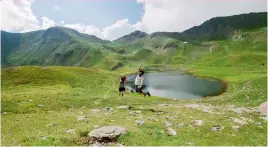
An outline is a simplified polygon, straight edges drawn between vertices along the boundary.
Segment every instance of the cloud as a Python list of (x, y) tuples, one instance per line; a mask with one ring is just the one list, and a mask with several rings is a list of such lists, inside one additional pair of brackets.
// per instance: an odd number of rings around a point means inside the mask
[(41, 29), (47, 29), (47, 28), (55, 26), (56, 23), (52, 20), (51, 20), (46, 17), (41, 17), (42, 21), (42, 24)]
[(64, 24), (64, 28), (65, 27), (69, 28), (74, 29), (82, 33), (94, 35), (100, 38), (103, 38), (103, 36), (100, 30), (96, 27), (92, 25), (87, 25), (79, 23), (77, 24)]
[(10, 31), (16, 32), (24, 30), (24, 31), (31, 30), (35, 30), (39, 28), (39, 23), (36, 17), (33, 13), (31, 7), (31, 2), (33, 1), (21, 0), (2, 0), (0, 1), (1, 5), (1, 30)]
[(102, 33), (103, 33), (104, 38), (105, 38), (109, 40), (113, 40), (123, 36), (132, 32), (136, 30), (135, 25), (133, 25), (129, 24), (128, 19), (123, 19), (118, 21), (114, 24), (110, 26), (108, 26), (104, 28)]
[(56, 5), (54, 5), (53, 8), (55, 11), (60, 11), (60, 7)]
[(102, 29), (100, 29), (93, 25), (77, 24), (65, 24), (64, 27), (75, 29), (82, 33), (94, 35), (100, 38), (102, 38), (108, 40), (113, 40), (128, 34), (136, 30), (138, 28), (134, 25), (129, 24), (128, 19), (122, 19), (124, 20), (120, 20), (110, 26), (108, 26)]
[[(234, 1), (228, 0), (219, 0), (215, 1), (211, 0), (137, 0), (137, 3), (143, 4), (143, 12), (141, 20), (134, 24), (129, 23), (128, 19), (123, 19), (103, 28), (98, 28), (97, 26), (79, 23), (71, 24), (66, 24), (63, 20), (58, 23), (59, 25), (77, 30), (82, 33), (91, 34), (103, 39), (113, 40), (128, 34), (136, 30), (144, 31), (150, 33), (158, 31), (179, 32), (187, 29), (196, 25), (199, 25), (203, 22), (213, 17), (220, 16), (225, 16), (244, 13), (267, 11), (266, 8), (267, 3), (266, 0), (238, 0)], [(35, 30), (46, 29), (57, 24), (55, 21), (45, 17), (41, 17), (41, 22), (39, 22), (37, 18), (33, 13), (31, 7), (33, 0), (1, 0), (1, 19), (3, 20), (1, 23), (1, 29), (6, 31), (15, 32), (26, 32)], [(53, 8), (56, 10), (61, 10), (56, 4)]]
[(266, 0), (238, 0), (234, 1), (228, 0), (219, 0), (215, 1), (211, 0), (137, 0), (137, 2), (143, 4), (144, 13), (141, 20), (138, 25), (142, 27), (141, 29), (146, 31), (150, 33), (158, 31), (167, 31), (171, 32), (176, 31), (182, 31), (194, 26), (199, 25), (203, 22), (213, 17), (220, 16), (225, 16), (244, 13), (252, 12), (256, 12), (267, 11), (267, 4)]

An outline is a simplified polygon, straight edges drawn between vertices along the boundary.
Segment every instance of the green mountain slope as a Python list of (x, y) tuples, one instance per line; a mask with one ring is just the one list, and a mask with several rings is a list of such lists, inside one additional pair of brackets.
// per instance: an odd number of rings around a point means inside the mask
[[(232, 35), (233, 32), (238, 31), (245, 31), (252, 30), (264, 27), (268, 26), (267, 25), (267, 12), (261, 12), (257, 13), (253, 13), (236, 15), (230, 16), (220, 17), (216, 17), (206, 21), (200, 25), (198, 26), (193, 27), (182, 32), (156, 32), (151, 34), (150, 36), (157, 36), (176, 39), (176, 40), (187, 41), (203, 41), (216, 40), (225, 39)], [(128, 38), (125, 36), (122, 38), (117, 39), (120, 40), (124, 38)]]
[(32, 32), (19, 34), (17, 33), (12, 33), (2, 32), (1, 36), (2, 40), (1, 48), (2, 48), (2, 66), (15, 65), (64, 65), (85, 66), (89, 66), (100, 60), (102, 56), (103, 56), (110, 51), (105, 45), (109, 43), (109, 41), (102, 40), (94, 36), (82, 34), (74, 30), (61, 27), (53, 27), (46, 30)]
[[(58, 65), (81, 66), (99, 66), (104, 67), (107, 69), (115, 69), (112, 67), (120, 67), (136, 62), (144, 61), (151, 63), (175, 63), (187, 60), (186, 59), (186, 55), (177, 55), (185, 52), (193, 53), (187, 57), (196, 59), (199, 55), (195, 53), (204, 48), (211, 47), (203, 44), (207, 41), (226, 40), (239, 36), (238, 40), (244, 37), (243, 32), (255, 31), (261, 28), (266, 27), (267, 23), (267, 12), (263, 12), (259, 13), (253, 13), (222, 17), (213, 18), (198, 26), (189, 29), (181, 33), (175, 32), (157, 32), (149, 34), (139, 31), (134, 32), (124, 36), (112, 42), (100, 39), (95, 36), (83, 34), (71, 29), (60, 27), (53, 27), (46, 30), (24, 33), (10, 33), (2, 31), (1, 40), (2, 41), (1, 48), (1, 56), (2, 66), (33, 65)], [(134, 54), (137, 52), (145, 52), (147, 56)], [(122, 55), (130, 60), (125, 61), (120, 58)], [(106, 58), (109, 58), (113, 63), (106, 64), (107, 62)], [(152, 53), (148, 54), (148, 50), (152, 50)]]
[(136, 40), (137, 39), (145, 37), (148, 35), (147, 33), (139, 31), (135, 31), (129, 34), (119, 38), (113, 41), (116, 43), (122, 44), (126, 44)]

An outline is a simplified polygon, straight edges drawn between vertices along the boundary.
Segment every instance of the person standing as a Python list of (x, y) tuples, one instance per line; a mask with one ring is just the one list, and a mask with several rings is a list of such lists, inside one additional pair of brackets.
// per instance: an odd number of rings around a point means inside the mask
[(144, 75), (143, 77), (144, 73), (144, 72), (141, 68), (142, 65), (141, 64), (138, 70), (138, 73), (135, 80), (135, 84), (136, 92), (144, 95), (144, 96), (148, 95), (150, 97), (151, 96), (149, 92), (143, 92), (142, 90), (145, 86), (144, 84), (143, 86), (144, 79)]

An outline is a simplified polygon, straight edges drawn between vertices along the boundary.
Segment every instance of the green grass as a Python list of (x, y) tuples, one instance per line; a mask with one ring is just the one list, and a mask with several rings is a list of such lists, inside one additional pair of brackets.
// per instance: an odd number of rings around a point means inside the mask
[[(158, 56), (147, 51), (145, 53), (151, 56), (149, 60), (138, 59), (133, 55), (125, 55), (111, 54), (105, 57), (109, 60), (106, 65), (103, 59), (92, 68), (52, 66), (44, 68), (36, 66), (24, 66), (13, 68), (2, 68), (1, 75), (2, 80), (1, 105), (1, 110), (8, 113), (1, 115), (2, 119), (1, 135), (2, 145), (30, 145), (34, 146), (57, 145), (65, 146), (80, 145), (88, 145), (80, 140), (97, 125), (118, 125), (128, 128), (128, 133), (118, 139), (117, 143), (128, 145), (152, 145), (175, 146), (182, 145), (207, 146), (245, 146), (267, 146), (267, 121), (262, 120), (258, 114), (254, 113), (237, 114), (223, 109), (230, 105), (238, 107), (257, 107), (267, 100), (267, 66), (260, 63), (266, 63), (267, 58), (266, 49), (267, 42), (263, 35), (266, 29), (247, 33), (247, 39), (241, 42), (235, 42), (231, 40), (226, 40), (215, 42), (207, 42), (199, 46), (189, 44), (179, 47), (173, 55), (166, 55)], [(118, 96), (117, 90), (118, 86), (118, 72), (114, 71), (109, 71), (111, 67), (124, 62), (124, 67), (118, 70), (122, 74), (132, 73), (136, 71), (137, 66), (142, 63), (146, 70), (187, 69), (188, 72), (197, 76), (218, 78), (228, 83), (228, 90), (221, 95), (194, 100), (185, 100), (177, 101), (156, 97), (145, 97), (130, 93), (122, 97)], [(214, 111), (222, 114), (211, 114), (195, 109), (185, 108), (185, 104), (195, 104), (212, 105), (222, 108)], [(231, 127), (236, 124), (229, 117), (245, 117), (255, 121), (241, 127), (238, 131), (234, 131)], [(174, 137), (167, 135), (167, 131), (164, 125), (165, 121), (171, 122), (178, 135)], [(191, 120), (203, 119), (205, 123), (202, 127), (190, 127)], [(210, 131), (213, 125), (224, 126), (224, 130), (217, 132)], [(90, 120), (82, 122), (77, 121), (77, 116), (87, 115)], [(133, 106), (133, 110), (115, 109), (121, 105), (128, 105)], [(145, 120), (145, 124), (139, 127), (135, 124), (135, 120)], [(139, 110), (143, 112), (134, 116), (129, 114), (129, 111)], [(103, 109), (108, 106), (112, 108), (113, 114), (109, 114)], [(68, 134), (63, 131), (67, 129), (75, 129), (75, 134)], [(166, 102), (171, 106), (163, 107), (158, 105)], [(185, 127), (178, 127), (176, 123), (186, 123)], [(158, 118), (157, 122), (148, 119), (148, 117)], [(262, 123), (262, 128), (256, 126), (257, 121)], [(213, 52), (209, 52), (209, 47), (216, 48)], [(101, 112), (92, 112), (91, 109), (99, 109)], [(48, 140), (42, 140), (42, 136), (48, 136)], [(57, 124), (48, 128), (47, 124)], [(165, 112), (158, 115), (158, 111)]]

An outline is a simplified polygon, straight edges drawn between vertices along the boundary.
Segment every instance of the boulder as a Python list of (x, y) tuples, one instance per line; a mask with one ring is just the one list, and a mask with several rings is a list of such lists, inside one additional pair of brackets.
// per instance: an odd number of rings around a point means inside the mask
[(110, 142), (117, 139), (120, 135), (123, 135), (127, 133), (127, 129), (123, 127), (117, 126), (103, 126), (101, 127), (91, 131), (91, 132), (87, 135), (91, 138), (96, 141), (106, 142), (106, 141)]

